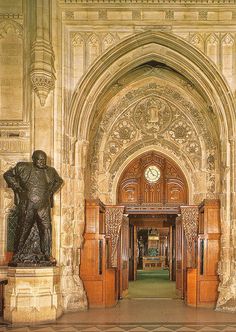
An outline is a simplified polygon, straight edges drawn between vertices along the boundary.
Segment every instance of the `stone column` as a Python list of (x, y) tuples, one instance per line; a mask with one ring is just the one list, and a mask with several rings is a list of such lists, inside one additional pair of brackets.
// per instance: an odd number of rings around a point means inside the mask
[(221, 203), (221, 256), (218, 269), (220, 278), (219, 293), (216, 309), (217, 311), (232, 312), (236, 312), (236, 185), (235, 181), (236, 181), (235, 175), (236, 171), (236, 138), (232, 138), (230, 141), (230, 147), (228, 144), (228, 149), (223, 152), (225, 163), (222, 167), (222, 189), (223, 193)]
[(70, 158), (66, 160), (63, 166), (63, 176), (65, 183), (62, 193), (62, 213), (61, 236), (61, 256), (60, 263), (62, 272), (61, 279), (61, 285), (63, 305), (64, 311), (74, 311), (87, 309), (87, 300), (83, 285), (79, 275), (80, 255), (80, 249), (83, 242), (84, 224), (85, 224), (84, 215), (84, 179), (86, 171), (85, 169), (87, 152), (87, 148), (88, 142), (84, 140), (77, 141), (72, 138), (69, 145), (70, 149)]
[(56, 116), (56, 112), (54, 115), (54, 107), (53, 96), (49, 91), (54, 90), (55, 82), (54, 55), (51, 38), (51, 25), (52, 17), (51, 8), (52, 2), (49, 0), (37, 0), (34, 2), (30, 2), (31, 15), (34, 16), (34, 20), (31, 20), (31, 26), (28, 27), (34, 31), (32, 32), (31, 59), (30, 74), (33, 91), (35, 92), (32, 96), (31, 124), (32, 138), (32, 149), (40, 149), (45, 151), (49, 157), (49, 163), (53, 164), (52, 160), (54, 152), (54, 119)]
[(40, 105), (43, 107), (45, 104), (48, 95), (50, 91), (54, 88), (55, 82), (54, 57), (54, 53), (52, 48), (50, 30), (51, 13), (51, 9), (50, 0), (36, 0), (36, 34), (35, 39), (33, 43), (31, 57), (32, 61), (31, 66), (31, 79), (35, 93), (36, 93), (40, 101)]

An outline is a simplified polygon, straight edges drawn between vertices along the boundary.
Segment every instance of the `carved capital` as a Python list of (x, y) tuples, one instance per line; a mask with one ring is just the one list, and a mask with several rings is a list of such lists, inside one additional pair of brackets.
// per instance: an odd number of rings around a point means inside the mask
[(54, 89), (55, 83), (55, 77), (53, 73), (49, 73), (42, 71), (38, 70), (37, 72), (36, 70), (31, 73), (31, 80), (33, 87), (34, 90), (38, 97), (40, 101), (41, 106), (44, 106), (48, 95), (50, 91)]

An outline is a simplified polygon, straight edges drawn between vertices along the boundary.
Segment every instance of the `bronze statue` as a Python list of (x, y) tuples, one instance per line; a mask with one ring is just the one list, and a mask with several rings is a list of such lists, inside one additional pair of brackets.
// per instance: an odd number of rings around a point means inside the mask
[[(4, 173), (4, 178), (9, 186), (13, 189), (15, 197), (15, 204), (17, 208), (17, 228), (14, 243), (14, 249), (13, 258), (9, 265), (16, 266), (29, 266), (33, 265), (46, 266), (55, 265), (56, 261), (51, 257), (51, 244), (52, 238), (51, 215), (50, 211), (53, 204), (53, 195), (61, 186), (63, 181), (54, 168), (46, 165), (47, 157), (45, 151), (37, 150), (32, 153), (32, 162), (18, 162), (15, 167), (10, 169)], [(39, 243), (37, 245), (37, 238)], [(29, 239), (31, 236), (31, 242)]]

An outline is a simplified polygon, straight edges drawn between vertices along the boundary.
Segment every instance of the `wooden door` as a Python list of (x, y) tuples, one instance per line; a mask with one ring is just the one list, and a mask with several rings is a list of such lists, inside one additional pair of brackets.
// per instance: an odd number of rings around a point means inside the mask
[(183, 297), (183, 231), (182, 222), (181, 218), (176, 217), (176, 234), (175, 246), (176, 260), (176, 288), (182, 299)]
[(198, 247), (198, 272), (197, 279), (198, 277), (197, 296), (197, 305), (200, 306), (210, 307), (215, 306), (218, 296), (218, 292), (219, 278), (217, 268), (218, 270), (218, 264), (220, 257), (220, 204), (218, 200), (204, 200), (199, 207), (199, 224)]
[(126, 217), (124, 217), (121, 229), (121, 232), (119, 244), (119, 262), (118, 269), (119, 289), (119, 298), (122, 298), (127, 294), (128, 290), (129, 270), (129, 219)]
[(138, 247), (137, 232), (137, 226), (134, 226), (134, 238), (133, 236), (134, 242), (134, 280), (138, 279), (137, 278), (137, 273), (138, 257)]
[(105, 207), (100, 200), (86, 200), (86, 209), (85, 214), (86, 218), (84, 238), (84, 244), (81, 253), (80, 275), (84, 285), (88, 300), (89, 307), (107, 307), (114, 306), (117, 301), (117, 285), (116, 268), (112, 267), (110, 263), (111, 254), (111, 239), (106, 237), (105, 230)]
[(129, 225), (129, 280), (133, 281), (134, 279), (134, 227), (133, 225)]
[(171, 281), (175, 281), (176, 279), (176, 253), (175, 228), (174, 226), (170, 226), (169, 237), (169, 277)]
[(105, 208), (101, 201), (97, 200), (86, 200), (86, 220), (84, 238), (84, 244), (81, 253), (80, 275), (84, 285), (88, 299), (89, 307), (99, 307), (105, 306), (105, 281), (104, 283), (106, 266), (105, 257), (105, 233), (101, 234), (100, 232), (103, 228), (100, 224), (104, 221), (104, 216)]

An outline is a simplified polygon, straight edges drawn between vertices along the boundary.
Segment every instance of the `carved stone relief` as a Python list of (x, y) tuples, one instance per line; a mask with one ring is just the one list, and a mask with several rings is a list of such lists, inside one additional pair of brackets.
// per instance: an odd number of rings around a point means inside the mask
[(234, 65), (236, 58), (235, 52), (233, 50), (235, 43), (235, 33), (228, 33), (220, 32), (222, 33), (217, 32), (213, 33), (202, 32), (198, 33), (190, 33), (188, 38), (190, 43), (198, 48), (208, 56), (216, 65), (220, 66), (223, 73), (228, 80), (228, 82), (234, 89), (235, 85), (235, 77), (233, 77)]
[[(104, 52), (109, 48), (113, 46), (118, 43), (120, 39), (119, 35), (115, 32), (110, 32), (104, 31), (95, 33), (89, 30), (84, 32), (71, 32), (70, 36), (72, 48), (70, 51), (72, 52), (72, 62), (70, 66), (71, 75), (74, 77), (73, 89), (79, 80), (86, 71), (91, 64)], [(100, 14), (102, 15), (102, 11)], [(104, 15), (107, 13), (103, 13)]]
[[(110, 137), (108, 136), (104, 151), (105, 153), (104, 162), (105, 170), (109, 165), (117, 156), (118, 151), (123, 149), (135, 141), (155, 139), (154, 141), (172, 140), (178, 147), (184, 148), (193, 159), (199, 159), (201, 153), (201, 149), (199, 139), (195, 129), (192, 126), (188, 119), (177, 109), (162, 99), (152, 96), (143, 99), (134, 106), (119, 118), (117, 120), (117, 124), (111, 127), (110, 132), (111, 132)], [(116, 130), (119, 128), (120, 132)]]
[[(122, 97), (115, 102), (110, 104), (94, 136), (94, 142), (91, 158), (91, 180), (92, 178), (91, 194), (96, 195), (98, 189), (97, 176), (103, 172), (110, 172), (110, 177), (109, 184), (110, 189), (116, 172), (123, 163), (127, 157), (142, 147), (154, 145), (165, 147), (178, 157), (184, 160), (188, 160), (200, 170), (203, 166), (202, 161), (203, 151), (215, 151), (216, 145), (215, 141), (214, 130), (210, 131), (205, 119), (204, 114), (199, 112), (192, 102), (168, 85), (163, 85), (159, 83), (152, 82), (135, 89), (130, 90)], [(206, 180), (208, 184), (208, 191), (212, 194), (215, 190), (215, 165), (213, 162), (210, 167), (214, 168), (209, 171)], [(99, 152), (102, 147), (103, 155)], [(199, 137), (203, 137), (200, 143)]]
[(23, 130), (22, 126), (22, 122), (17, 125), (15, 122), (13, 127), (10, 122), (6, 123), (0, 122), (0, 153), (8, 154), (11, 153), (28, 153), (30, 150), (30, 139), (29, 124), (25, 124), (25, 128)]

